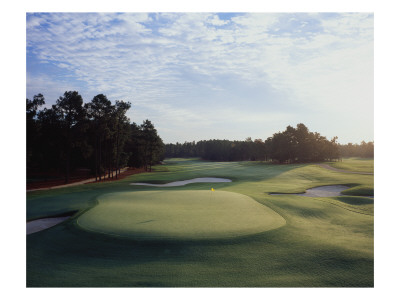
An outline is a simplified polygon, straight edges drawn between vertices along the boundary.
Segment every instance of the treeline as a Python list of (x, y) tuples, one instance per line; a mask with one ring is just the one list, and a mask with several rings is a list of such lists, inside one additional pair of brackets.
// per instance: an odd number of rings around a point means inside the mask
[(76, 91), (66, 91), (50, 109), (38, 109), (46, 103), (42, 94), (35, 95), (33, 100), (26, 99), (27, 151), (27, 175), (36, 173), (57, 172), (62, 172), (65, 178), (65, 182), (69, 182), (71, 173), (77, 169), (85, 168), (90, 170), (92, 175), (98, 180), (117, 176), (121, 169), (126, 166), (141, 167), (151, 171), (151, 166), (163, 158), (164, 145), (151, 121), (147, 120), (140, 125), (130, 122), (126, 114), (131, 107), (131, 103), (120, 100), (116, 100), (114, 104), (103, 94), (96, 95), (90, 102), (84, 104), (81, 95)]
[(209, 160), (228, 161), (241, 161), (245, 160), (260, 161), (270, 161), (280, 163), (315, 162), (336, 160), (340, 158), (339, 144), (337, 142), (337, 136), (330, 140), (316, 132), (311, 132), (304, 124), (300, 123), (296, 127), (288, 126), (285, 131), (276, 133), (271, 137), (263, 141), (260, 138), (253, 141), (250, 137), (243, 141), (215, 140), (209, 140), (205, 141), (170, 144), (165, 144), (165, 157), (198, 157)]
[(361, 144), (354, 144), (350, 143), (342, 145), (339, 145), (339, 149), (341, 157), (356, 157), (369, 158), (373, 158), (374, 156), (374, 142), (368, 142), (362, 141)]
[(215, 140), (204, 140), (197, 142), (190, 142), (171, 144), (165, 144), (165, 157), (200, 157), (207, 160), (224, 161), (258, 160), (265, 160), (265, 145), (263, 141), (259, 140), (252, 141), (250, 137), (243, 141)]

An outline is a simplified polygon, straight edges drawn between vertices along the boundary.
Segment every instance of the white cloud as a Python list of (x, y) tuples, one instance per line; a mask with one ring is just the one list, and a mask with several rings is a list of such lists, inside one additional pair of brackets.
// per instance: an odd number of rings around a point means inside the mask
[(44, 21), (40, 18), (34, 15), (27, 18), (26, 25), (27, 29), (31, 29), (40, 26), (43, 22)]
[[(226, 106), (230, 106), (231, 98), (228, 93), (233, 87), (226, 82), (227, 77), (240, 86), (257, 90), (272, 89), (289, 101), (308, 110), (323, 111), (330, 105), (338, 110), (345, 105), (351, 110), (361, 107), (364, 100), (368, 103), (361, 109), (365, 113), (372, 113), (373, 57), (373, 18), (366, 14), (340, 14), (335, 16), (296, 14), (243, 14), (227, 20), (220, 19), (217, 14), (206, 13), (180, 14), (36, 14), (27, 17), (27, 44), (29, 51), (42, 61), (69, 71), (76, 81), (84, 82), (87, 89), (85, 93), (92, 96), (98, 93), (105, 93), (112, 99), (123, 99), (138, 103), (142, 112), (149, 108), (162, 119), (166, 115), (172, 119), (184, 121), (191, 119), (202, 124), (195, 111), (196, 101), (207, 103), (219, 99)], [(63, 93), (65, 84), (53, 79), (52, 89), (60, 88), (59, 94)], [(233, 107), (229, 114), (238, 117), (239, 107)], [(33, 81), (27, 87), (30, 91), (34, 86)], [(38, 78), (36, 84), (43, 86)], [(255, 97), (249, 93), (248, 98)]]
[(220, 26), (228, 24), (230, 22), (227, 20), (222, 20), (216, 15), (211, 16), (213, 17), (208, 18), (207, 22), (212, 25), (216, 26)]

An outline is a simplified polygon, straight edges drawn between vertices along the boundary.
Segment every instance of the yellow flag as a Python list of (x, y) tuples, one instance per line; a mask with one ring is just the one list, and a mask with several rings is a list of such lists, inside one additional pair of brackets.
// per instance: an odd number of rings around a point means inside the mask
[(211, 191), (215, 191), (212, 187), (211, 190)]

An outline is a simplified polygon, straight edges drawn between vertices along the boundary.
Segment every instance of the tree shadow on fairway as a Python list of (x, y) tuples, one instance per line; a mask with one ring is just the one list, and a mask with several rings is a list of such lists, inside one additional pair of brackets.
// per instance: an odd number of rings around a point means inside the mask
[(135, 241), (130, 239), (118, 238), (78, 230), (72, 222), (65, 224), (27, 238), (27, 286), (80, 287), (132, 286), (141, 287), (175, 287), (182, 286), (191, 287), (258, 286), (263, 287), (272, 286), (301, 287), (322, 286), (373, 286), (373, 260), (342, 249), (309, 242), (305, 239), (297, 239), (290, 234), (290, 230), (284, 228), (270, 231), (264, 234), (223, 241)]
[(361, 197), (355, 196), (342, 196), (338, 197), (334, 197), (334, 199), (338, 200), (344, 203), (352, 205), (358, 205), (356, 206), (363, 205), (374, 204), (374, 199), (360, 196)]
[[(177, 240), (155, 241), (136, 241), (132, 239), (115, 237), (87, 232), (79, 229), (71, 222), (26, 237), (27, 238), (27, 287), (67, 287), (80, 286), (84, 287), (123, 286), (141, 286), (145, 287), (158, 286), (179, 286), (180, 283), (168, 284), (159, 279), (156, 274), (162, 272), (169, 272), (170, 267), (188, 264), (197, 264), (203, 260), (206, 249), (222, 244), (217, 241), (182, 241)], [(158, 266), (153, 270), (154, 274), (151, 279), (147, 280), (140, 275), (141, 269), (147, 270), (153, 263)], [(233, 241), (224, 241), (229, 245)], [(169, 277), (173, 279), (173, 273)], [(129, 283), (126, 278), (130, 278)]]
[[(174, 238), (166, 239), (136, 239), (132, 237), (114, 236), (85, 230), (75, 223), (81, 212), (71, 220), (57, 226), (44, 231), (33, 234), (27, 237), (29, 248), (39, 250), (44, 257), (59, 256), (65, 258), (69, 257), (74, 258), (81, 258), (86, 257), (108, 259), (116, 259), (125, 261), (134, 264), (146, 263), (162, 259), (169, 260), (179, 259), (189, 260), (192, 256), (190, 249), (193, 247), (224, 246), (244, 244), (258, 240), (265, 240), (271, 232), (279, 230), (278, 228), (258, 233), (234, 237), (221, 238), (199, 239)], [(193, 257), (194, 261), (198, 259)]]

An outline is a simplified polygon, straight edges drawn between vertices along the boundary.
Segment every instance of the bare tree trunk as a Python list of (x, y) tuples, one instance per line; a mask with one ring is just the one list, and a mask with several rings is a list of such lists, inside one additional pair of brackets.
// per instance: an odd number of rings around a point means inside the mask
[(69, 171), (70, 157), (70, 152), (69, 148), (70, 148), (68, 145), (67, 156), (66, 160), (65, 173), (65, 183), (69, 183), (69, 173), (70, 169)]
[(103, 180), (106, 180), (107, 176), (107, 148), (105, 144), (106, 144), (106, 140), (104, 143), (103, 154), (104, 152), (103, 157), (104, 172), (103, 170), (104, 173)]
[(98, 181), (98, 138), (96, 135), (95, 142), (95, 181)]
[(109, 162), (108, 160), (108, 177), (110, 180), (111, 176), (111, 169), (110, 162), (110, 158), (108, 158)]
[(118, 178), (118, 177), (117, 173), (118, 175), (119, 163), (119, 124), (118, 124), (116, 140), (116, 178)]
[(99, 138), (98, 149), (98, 165), (99, 181), (103, 180), (102, 179), (102, 175), (101, 164), (101, 138)]

